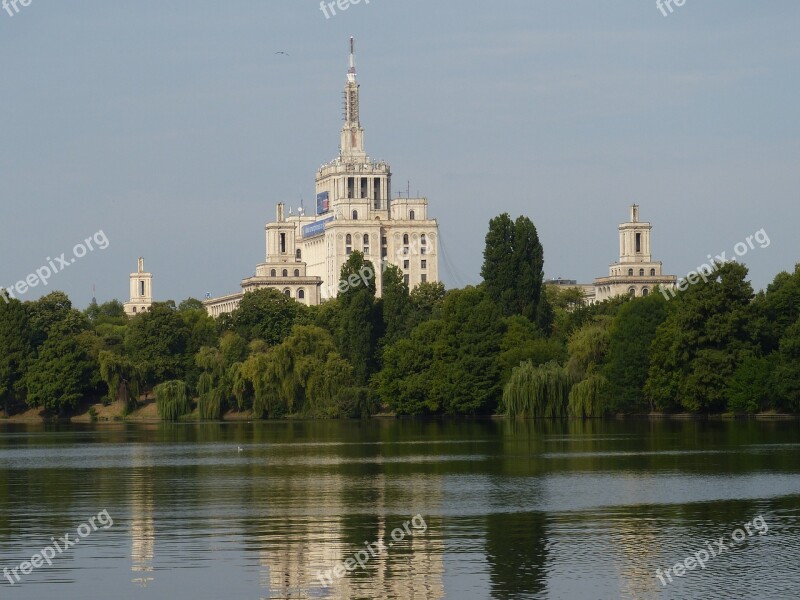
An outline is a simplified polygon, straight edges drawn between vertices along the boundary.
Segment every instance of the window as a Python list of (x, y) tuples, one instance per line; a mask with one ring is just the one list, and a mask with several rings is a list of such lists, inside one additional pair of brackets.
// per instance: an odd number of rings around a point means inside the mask
[(283, 292), (286, 297), (291, 297), (291, 290), (287, 288), (287, 289), (283, 290), (285, 291)]
[(411, 210), (409, 214), (409, 219), (411, 220), (415, 220), (415, 211), (413, 210)]
[(347, 180), (347, 198), (351, 198), (350, 199), (354, 198), (354, 188), (355, 184), (354, 177), (348, 177)]
[(410, 276), (407, 274), (405, 274), (404, 277), (404, 283), (407, 285), (409, 285), (410, 281)]
[(300, 261), (302, 257), (301, 251), (302, 250), (298, 248), (296, 251), (296, 260), (299, 261)]
[(421, 260), (421, 269), (423, 269), (423, 270), (427, 268), (427, 260), (423, 260), (425, 259)]
[(636, 293), (635, 288), (630, 288), (628, 292), (630, 297), (635, 297)]
[(639, 276), (642, 277), (643, 277), (645, 272), (644, 269), (640, 269), (639, 272)]
[(427, 244), (427, 239), (425, 234), (421, 234), (420, 241), (421, 245), (424, 246)]
[(353, 210), (352, 213), (352, 219), (354, 220), (358, 220), (358, 212), (357, 210)]
[(644, 297), (648, 296), (649, 292), (648, 288), (643, 288), (641, 293), (642, 297)]
[(408, 234), (404, 234), (403, 239), (403, 245), (408, 245), (409, 243), (409, 238)]
[(422, 274), (421, 277), (421, 283), (426, 283), (427, 281), (427, 276), (426, 274)]
[(270, 273), (271, 278), (272, 277), (276, 277), (277, 275), (277, 273), (275, 269), (272, 269)]
[(656, 274), (656, 270), (653, 268), (651, 268), (650, 271), (650, 276), (655, 276)]
[(369, 246), (369, 236), (368, 234), (364, 234), (363, 237), (363, 245), (365, 246)]
[(133, 313), (136, 313), (137, 311), (137, 307), (134, 306), (133, 309)]
[(641, 250), (641, 233), (636, 233), (635, 236), (635, 252), (640, 254)]
[(303, 299), (305, 298), (305, 294), (304, 289), (299, 289), (297, 293), (297, 298), (299, 299)]
[(405, 269), (409, 269), (409, 260), (404, 260), (403, 264), (403, 268)]
[(287, 253), (286, 252), (286, 234), (284, 233), (280, 233), (280, 252), (283, 254)]
[(294, 272), (294, 277), (300, 277), (300, 271), (299, 269), (295, 269)]
[(142, 280), (138, 283), (140, 283), (140, 296), (144, 297), (145, 295), (145, 284), (144, 280)]
[(282, 272), (282, 276), (284, 277), (288, 277), (288, 270), (286, 269), (285, 268)]
[(634, 274), (634, 273), (633, 269), (629, 269), (628, 272), (628, 276), (633, 276)]
[(352, 245), (352, 237), (349, 233), (348, 235), (347, 233), (345, 241), (346, 245)]
[(421, 255), (426, 255), (427, 253), (427, 248), (423, 246), (423, 247), (420, 248), (420, 251)]

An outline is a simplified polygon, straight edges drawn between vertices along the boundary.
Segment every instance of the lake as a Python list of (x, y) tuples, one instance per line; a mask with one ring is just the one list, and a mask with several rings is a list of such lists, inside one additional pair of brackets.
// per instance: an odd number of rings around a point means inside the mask
[(542, 422), (491, 420), (375, 420), (358, 422), (274, 422), (203, 424), (146, 424), (42, 425), (0, 424), (0, 569), (0, 595), (13, 599), (148, 599), (399, 598), (439, 599), (794, 598), (800, 586), (800, 421), (656, 420)]

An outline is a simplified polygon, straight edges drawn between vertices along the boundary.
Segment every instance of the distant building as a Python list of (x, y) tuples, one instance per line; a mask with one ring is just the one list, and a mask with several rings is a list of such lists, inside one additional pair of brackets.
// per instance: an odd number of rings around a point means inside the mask
[(152, 274), (144, 271), (144, 260), (141, 256), (138, 260), (137, 271), (130, 274), (130, 300), (123, 305), (126, 315), (131, 316), (135, 316), (149, 310), (152, 304)]
[(630, 206), (630, 221), (619, 225), (620, 251), (620, 261), (610, 264), (608, 276), (595, 279), (595, 301), (600, 302), (616, 296), (627, 295), (634, 297), (646, 296), (653, 292), (656, 286), (673, 288), (678, 277), (672, 275), (663, 275), (661, 261), (653, 261), (651, 251), (651, 235), (652, 225), (648, 222), (639, 222), (639, 206), (635, 204)]
[(658, 286), (669, 288), (674, 287), (677, 279), (675, 275), (662, 275), (662, 262), (653, 261), (651, 251), (651, 235), (652, 225), (648, 222), (639, 222), (639, 206), (635, 204), (630, 206), (630, 221), (619, 225), (620, 247), (620, 260), (611, 264), (609, 270), (609, 276), (597, 278), (592, 284), (580, 284), (575, 280), (558, 278), (546, 280), (545, 284), (563, 289), (568, 288), (580, 289), (583, 293), (585, 302), (591, 304), (622, 295), (629, 295), (633, 297), (641, 297), (649, 295)]
[(210, 315), (215, 317), (235, 310), (246, 291), (264, 288), (275, 289), (304, 304), (313, 305), (338, 295), (341, 268), (353, 251), (359, 251), (375, 266), (377, 295), (382, 293), (381, 265), (386, 262), (397, 265), (411, 289), (421, 283), (438, 281), (438, 225), (436, 220), (427, 218), (427, 198), (391, 197), (391, 170), (388, 162), (371, 160), (364, 148), (364, 131), (360, 122), (359, 85), (356, 80), (354, 45), (351, 37), (349, 65), (344, 93), (344, 124), (341, 131), (339, 156), (318, 169), (316, 176), (316, 203), (314, 215), (306, 216), (303, 210), (286, 215), (284, 204), (278, 204), (276, 221), (266, 225), (266, 261), (256, 267), (256, 275), (241, 281), (242, 292), (207, 300), (203, 303)]

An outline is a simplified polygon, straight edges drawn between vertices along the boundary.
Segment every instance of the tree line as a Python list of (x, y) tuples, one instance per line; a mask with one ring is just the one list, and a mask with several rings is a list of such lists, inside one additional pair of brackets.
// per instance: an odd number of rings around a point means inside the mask
[(153, 394), (161, 418), (175, 420), (195, 411), (198, 419), (217, 420), (228, 411), (250, 411), (257, 418), (330, 418), (365, 417), (383, 412), (404, 415), (486, 415), (500, 413), (533, 417), (596, 417), (619, 413), (677, 412), (712, 413), (800, 412), (800, 270), (779, 274), (766, 290), (754, 295), (743, 264), (721, 264), (709, 281), (698, 283), (668, 301), (658, 293), (642, 298), (621, 297), (587, 306), (579, 289), (561, 289), (543, 284), (544, 254), (531, 219), (503, 214), (489, 221), (480, 285), (446, 291), (442, 283), (423, 283), (410, 291), (398, 267), (374, 268), (360, 252), (353, 252), (340, 272), (342, 281), (368, 267), (382, 274), (382, 297), (377, 299), (374, 279), (347, 286), (337, 298), (309, 308), (269, 288), (245, 294), (236, 311), (212, 320), (197, 299), (154, 303), (150, 310), (129, 320), (118, 300), (77, 310), (63, 292), (54, 292), (33, 302), (0, 303), (0, 401), (7, 415), (35, 406), (66, 416), (88, 402), (121, 403), (127, 412)]

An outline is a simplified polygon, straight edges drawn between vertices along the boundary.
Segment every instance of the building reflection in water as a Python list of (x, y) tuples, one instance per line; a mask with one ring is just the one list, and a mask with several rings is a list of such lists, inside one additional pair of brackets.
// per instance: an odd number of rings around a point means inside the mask
[[(444, 598), (444, 547), (442, 533), (434, 530), (427, 515), (422, 515), (428, 526), (425, 532), (409, 527), (412, 533), (368, 561), (363, 569), (357, 565), (354, 571), (338, 579), (332, 576), (332, 583), (326, 587), (320, 582), (319, 573), (333, 569), (365, 546), (364, 542), (389, 545), (391, 531), (412, 519), (413, 515), (397, 515), (395, 507), (401, 503), (405, 506), (442, 506), (442, 477), (413, 477), (404, 485), (401, 500), (393, 490), (392, 513), (386, 517), (387, 477), (381, 473), (370, 479), (372, 486), (367, 490), (369, 513), (359, 512), (365, 506), (363, 497), (361, 505), (349, 503), (346, 487), (353, 479), (337, 475), (325, 476), (325, 500), (307, 494), (304, 498), (295, 497), (292, 513), (298, 515), (283, 523), (284, 528), (276, 533), (277, 521), (264, 524), (271, 529), (259, 539), (260, 564), (265, 568), (261, 578), (262, 586), (269, 590), (266, 598), (327, 598), (333, 600), (348, 600), (352, 598), (411, 598), (423, 600), (436, 600)], [(357, 527), (363, 540), (353, 541), (354, 523), (370, 523), (368, 528)], [(300, 489), (312, 489), (320, 484), (310, 479)], [(364, 494), (365, 488), (359, 484), (358, 494)]]
[(131, 501), (131, 571), (137, 575), (130, 580), (139, 586), (144, 587), (154, 580), (153, 573), (154, 548), (155, 542), (154, 507), (153, 487), (150, 468), (151, 460), (142, 446), (136, 445), (132, 449), (131, 482), (131, 487), (129, 494)]

